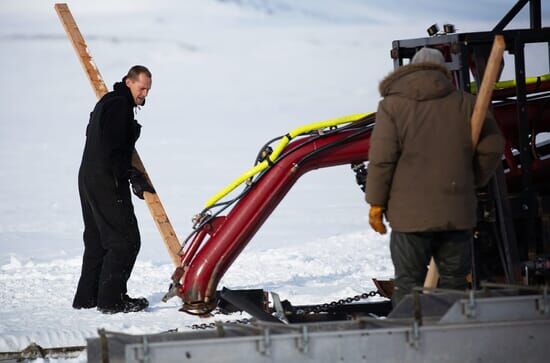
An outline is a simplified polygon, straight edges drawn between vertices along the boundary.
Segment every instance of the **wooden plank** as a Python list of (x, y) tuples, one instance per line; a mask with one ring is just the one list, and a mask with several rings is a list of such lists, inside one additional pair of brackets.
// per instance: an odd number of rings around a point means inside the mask
[[(180, 257), (181, 245), (160, 199), (157, 193), (144, 192), (144, 199), (157, 228), (161, 236), (172, 261), (176, 267), (180, 266), (181, 261)], [(136, 150), (135, 149), (132, 158), (132, 165), (139, 170), (142, 171), (151, 185), (153, 184)]]
[[(97, 67), (94, 62), (88, 50), (87, 46), (69, 9), (67, 4), (63, 3), (57, 3), (54, 7), (69, 38), (86, 73), (96, 94), (97, 98), (101, 98), (108, 90)], [(147, 205), (159, 232), (168, 251), (170, 257), (175, 266), (180, 266), (180, 260), (179, 254), (181, 246), (164, 208), (157, 193), (144, 192), (144, 199)], [(135, 149), (132, 158), (132, 165), (145, 174), (151, 185), (153, 185), (136, 150)]]
[(471, 119), (471, 133), (472, 143), (475, 149), (478, 142), (480, 133), (483, 125), (492, 96), (497, 77), (500, 71), (500, 66), (502, 61), (502, 57), (505, 49), (505, 43), (503, 35), (496, 35), (483, 77), (478, 94)]
[[(471, 119), (471, 134), (472, 144), (475, 149), (479, 140), (479, 136), (483, 125), (492, 96), (492, 94), (499, 71), (506, 44), (503, 35), (496, 35), (493, 44), (491, 51), (483, 77), (474, 108)], [(425, 277), (424, 287), (429, 288), (436, 288), (439, 278), (437, 267), (432, 256), (430, 263), (426, 278)]]
[(101, 98), (108, 90), (89, 52), (85, 42), (70, 11), (67, 4), (64, 3), (60, 4), (55, 4), (55, 9), (67, 34), (90, 81), (93, 89), (96, 94), (97, 98)]

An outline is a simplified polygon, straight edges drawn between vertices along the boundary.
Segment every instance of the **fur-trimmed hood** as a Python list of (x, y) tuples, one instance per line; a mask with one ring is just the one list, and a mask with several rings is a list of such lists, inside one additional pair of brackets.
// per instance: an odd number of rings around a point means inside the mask
[(421, 101), (422, 100), (432, 99), (442, 97), (447, 95), (455, 89), (451, 81), (451, 75), (447, 68), (438, 64), (430, 63), (419, 63), (415, 64), (409, 64), (399, 68), (391, 73), (382, 80), (379, 86), (379, 90), (382, 97), (396, 95)]

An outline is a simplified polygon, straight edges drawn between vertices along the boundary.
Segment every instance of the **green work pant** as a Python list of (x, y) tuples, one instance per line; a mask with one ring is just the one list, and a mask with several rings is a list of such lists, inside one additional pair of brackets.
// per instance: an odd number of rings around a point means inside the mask
[(456, 230), (454, 231), (422, 232), (400, 232), (392, 231), (390, 243), (391, 255), (395, 270), (395, 289), (392, 299), (394, 306), (407, 294), (411, 293), (412, 287), (423, 286), (431, 256), (433, 256), (439, 272), (440, 278), (438, 287), (450, 289), (467, 289), (466, 277), (471, 268), (471, 252), (472, 230)]

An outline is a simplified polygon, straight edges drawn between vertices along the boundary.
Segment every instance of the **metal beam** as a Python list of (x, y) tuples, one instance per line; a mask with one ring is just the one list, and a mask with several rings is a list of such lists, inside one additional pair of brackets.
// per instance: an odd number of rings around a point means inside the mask
[(538, 30), (542, 29), (541, 28), (542, 23), (541, 10), (541, 1), (539, 0), (531, 0), (530, 3), (530, 23), (531, 29)]
[(512, 8), (501, 20), (493, 29), (493, 32), (499, 32), (503, 30), (510, 22), (522, 9), (527, 3), (530, 0), (519, 0)]

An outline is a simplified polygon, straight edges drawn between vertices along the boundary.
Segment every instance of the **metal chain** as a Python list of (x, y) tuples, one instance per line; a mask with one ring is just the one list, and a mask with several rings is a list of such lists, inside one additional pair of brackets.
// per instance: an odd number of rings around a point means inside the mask
[(367, 293), (364, 293), (350, 297), (344, 298), (327, 303), (320, 304), (306, 307), (296, 310), (295, 313), (299, 315), (303, 315), (313, 313), (327, 312), (332, 308), (343, 305), (353, 303), (351, 302), (363, 300), (377, 295), (381, 296), (379, 292), (374, 290)]
[[(295, 310), (294, 313), (298, 315), (303, 315), (313, 313), (327, 312), (332, 308), (343, 305), (353, 303), (351, 302), (363, 300), (379, 295), (379, 296), (383, 296), (376, 290), (375, 292), (374, 290), (369, 292), (364, 293), (350, 297), (344, 298), (327, 303), (309, 306)], [(194, 330), (199, 330), (212, 329), (216, 327), (216, 322), (211, 323), (194, 324), (187, 326)], [(250, 324), (252, 321), (252, 319), (244, 318), (245, 319), (229, 320), (222, 323)]]
[[(186, 326), (194, 330), (202, 330), (211, 329), (215, 328), (217, 323), (220, 323), (218, 322), (212, 322), (212, 323), (192, 324), (194, 325)], [(231, 320), (227, 320), (221, 323), (227, 324), (228, 323), (241, 324), (246, 325), (251, 323), (252, 319), (245, 318), (243, 319)]]

